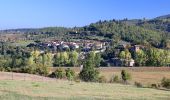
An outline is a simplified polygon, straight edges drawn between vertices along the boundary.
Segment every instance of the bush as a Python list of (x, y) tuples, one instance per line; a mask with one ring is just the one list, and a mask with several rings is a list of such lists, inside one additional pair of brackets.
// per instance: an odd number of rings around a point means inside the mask
[(74, 80), (76, 83), (80, 83), (81, 81), (78, 75), (74, 77)]
[(156, 84), (151, 84), (151, 88), (158, 88), (158, 85)]
[(101, 83), (106, 83), (107, 81), (106, 77), (104, 76), (102, 76), (98, 78), (98, 82)]
[(115, 81), (113, 82), (119, 82), (119, 77), (116, 75), (113, 80)]
[(61, 79), (65, 77), (65, 73), (63, 69), (62, 68), (58, 68), (58, 70), (57, 68), (55, 72), (54, 72), (57, 79)]
[(128, 82), (126, 81), (131, 79), (131, 74), (126, 71), (127, 70), (122, 70), (121, 73), (122, 80), (125, 82)]
[(25, 67), (27, 68), (22, 69), (22, 71), (30, 74), (34, 74), (46, 76), (49, 74), (49, 70), (48, 67), (44, 66), (41, 64), (36, 64), (34, 65)]
[(112, 76), (110, 80), (110, 83), (115, 83), (113, 82), (118, 83), (119, 82), (119, 78), (116, 74), (115, 76)]
[(20, 73), (28, 73), (28, 68), (27, 67), (24, 67), (20, 68)]
[(75, 72), (69, 68), (65, 70), (67, 79), (71, 81), (72, 80), (73, 80), (75, 76)]
[(9, 67), (6, 67), (5, 70), (7, 72), (11, 72), (13, 70)]
[(4, 67), (0, 67), (0, 71), (5, 71), (5, 68)]
[(38, 65), (40, 66), (37, 66), (36, 71), (35, 69), (36, 74), (40, 75), (47, 76), (49, 72), (47, 67), (42, 65)]
[(137, 82), (135, 82), (134, 85), (140, 88), (144, 87), (143, 86), (141, 83)]
[(170, 89), (170, 79), (168, 79), (164, 77), (161, 82), (162, 87), (164, 87)]
[(82, 70), (79, 75), (81, 77), (79, 78), (86, 82), (94, 82), (98, 81), (98, 79), (99, 71), (94, 69), (89, 69), (91, 70)]
[(56, 78), (56, 76), (54, 72), (53, 72), (49, 75), (47, 76), (51, 78)]

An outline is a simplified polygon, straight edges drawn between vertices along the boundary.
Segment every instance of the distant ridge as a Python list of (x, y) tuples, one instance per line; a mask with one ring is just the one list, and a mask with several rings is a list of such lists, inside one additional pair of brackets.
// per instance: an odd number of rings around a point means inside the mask
[(154, 18), (157, 19), (169, 19), (170, 18), (170, 14), (168, 14), (166, 15), (161, 16)]

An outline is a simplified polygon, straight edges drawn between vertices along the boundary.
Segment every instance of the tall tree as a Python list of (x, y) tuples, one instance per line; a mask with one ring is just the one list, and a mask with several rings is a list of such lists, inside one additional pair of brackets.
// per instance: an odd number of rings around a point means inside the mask
[(72, 51), (70, 54), (69, 58), (70, 60), (71, 65), (75, 67), (77, 65), (78, 61), (78, 53), (76, 51)]
[(142, 50), (138, 50), (140, 51), (135, 52), (135, 62), (137, 66), (145, 66), (145, 65), (147, 58), (147, 57), (144, 51)]
[(92, 57), (94, 57), (93, 54), (94, 53), (90, 53), (83, 66), (83, 68), (79, 75), (82, 80), (88, 82), (88, 81), (93, 82), (98, 80), (99, 74), (98, 70), (95, 69), (95, 65), (93, 61), (94, 58)]
[(95, 67), (100, 67), (100, 64), (102, 60), (100, 53), (96, 53), (95, 56), (94, 60), (95, 58), (95, 62), (93, 63), (95, 63)]

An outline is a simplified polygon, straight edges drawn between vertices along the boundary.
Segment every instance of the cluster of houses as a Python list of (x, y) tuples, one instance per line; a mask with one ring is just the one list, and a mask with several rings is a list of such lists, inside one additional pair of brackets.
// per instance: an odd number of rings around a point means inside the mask
[[(38, 46), (40, 48), (49, 48), (53, 51), (64, 50), (73, 50), (77, 49), (81, 52), (79, 53), (80, 59), (86, 58), (85, 57), (85, 55), (89, 52), (93, 50), (95, 53), (104, 52), (105, 52), (106, 49), (109, 44), (109, 42), (98, 41), (90, 40), (83, 40), (71, 42), (67, 42), (58, 40), (52, 40), (54, 41), (40, 42), (42, 43), (32, 44), (27, 45), (30, 46)], [(132, 67), (136, 64), (135, 63), (134, 59), (130, 59), (126, 60), (124, 59), (120, 59), (118, 56), (120, 52), (128, 47), (129, 50), (132, 51), (136, 52), (145, 47), (141, 46), (142, 45), (133, 45), (126, 43), (122, 42), (124, 43), (119, 43), (119, 45), (117, 45), (117, 48), (115, 48), (114, 56), (109, 59), (111, 60), (105, 61), (108, 65), (109, 66), (127, 66)]]
[(70, 49), (68, 50), (73, 50), (78, 49), (83, 52), (88, 52), (94, 50), (96, 52), (104, 52), (106, 48), (107, 43), (105, 42), (100, 41), (88, 40), (83, 40), (72, 42), (68, 42), (57, 40), (52, 40), (54, 41), (40, 42), (42, 43), (33, 44), (29, 44), (28, 47), (35, 46), (36, 46), (42, 49), (45, 48), (49, 48), (53, 51), (62, 50), (66, 50)]
[(112, 66), (124, 66), (131, 67), (135, 66), (135, 60), (131, 58), (132, 59), (120, 59), (118, 56), (118, 55), (122, 50), (129, 49), (129, 51), (134, 52), (138, 52), (140, 50), (145, 48), (145, 46), (140, 45), (136, 45), (125, 43), (120, 43), (117, 47), (115, 51), (117, 50), (117, 52), (115, 52), (114, 57), (110, 59), (109, 63), (111, 67)]

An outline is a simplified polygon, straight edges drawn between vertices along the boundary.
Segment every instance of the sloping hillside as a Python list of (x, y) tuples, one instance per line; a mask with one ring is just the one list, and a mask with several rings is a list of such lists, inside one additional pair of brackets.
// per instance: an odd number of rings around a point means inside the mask
[(170, 34), (170, 20), (169, 15), (165, 15), (167, 16), (163, 16), (152, 19), (134, 19), (128, 20), (129, 19), (120, 20), (114, 20), (116, 19), (105, 21), (99, 21), (83, 27), (75, 27), (71, 28), (59, 27), (51, 27), (35, 29), (21, 29), (5, 30), (0, 32), (1, 33), (3, 34), (8, 33), (22, 34), (27, 40), (38, 40), (42, 41), (50, 39), (58, 39), (62, 40), (69, 41), (77, 39), (93, 39), (98, 40), (115, 41), (120, 40), (125, 41), (136, 44), (150, 45), (159, 48), (167, 48), (161, 45), (166, 44), (170, 44)]

